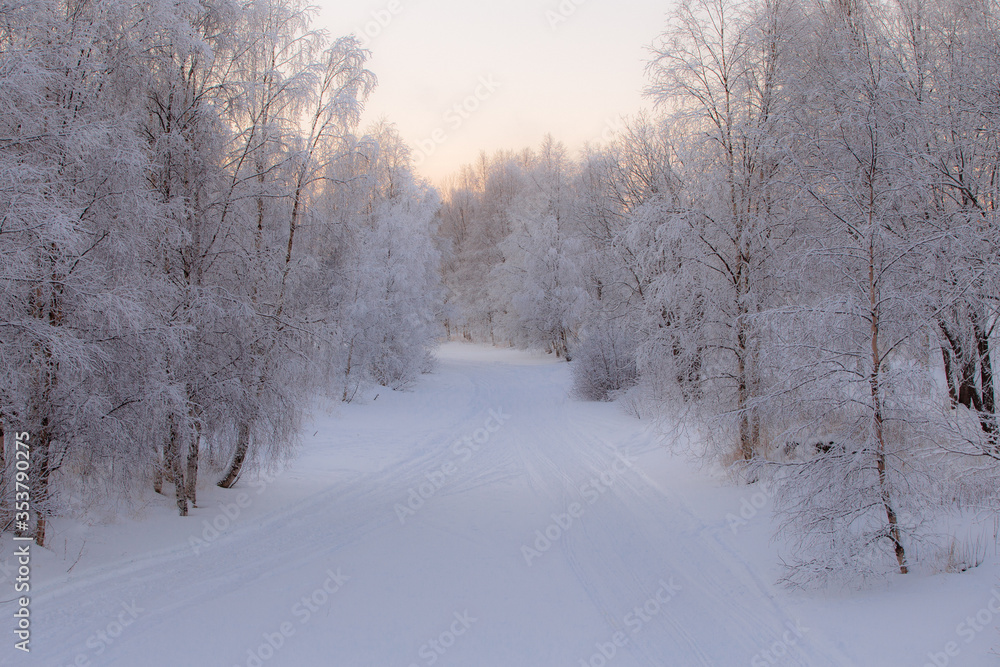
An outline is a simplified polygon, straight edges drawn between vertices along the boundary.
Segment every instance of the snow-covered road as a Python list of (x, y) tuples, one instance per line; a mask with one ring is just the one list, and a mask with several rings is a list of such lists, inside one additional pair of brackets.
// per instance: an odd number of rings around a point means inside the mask
[[(91, 543), (80, 566), (48, 578), (32, 598), (33, 630), (30, 660), (3, 647), (1, 664), (168, 666), (515, 666), (868, 664), (823, 629), (798, 617), (786, 594), (733, 547), (724, 521), (700, 519), (684, 495), (686, 466), (673, 465), (663, 439), (648, 422), (625, 416), (617, 406), (571, 400), (568, 366), (538, 355), (449, 344), (440, 351), (438, 368), (410, 391), (389, 393), (312, 420), (300, 455), (285, 472), (226, 491), (207, 486), (194, 516), (183, 520), (156, 506), (141, 522), (109, 527), (103, 543)], [(137, 545), (136, 525), (160, 529)]]

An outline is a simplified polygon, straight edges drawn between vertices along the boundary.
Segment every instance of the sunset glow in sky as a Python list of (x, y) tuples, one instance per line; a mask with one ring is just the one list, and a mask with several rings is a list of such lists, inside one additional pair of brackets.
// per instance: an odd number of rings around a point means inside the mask
[(597, 141), (622, 116), (650, 106), (641, 94), (648, 46), (662, 30), (670, 3), (645, 0), (506, 0), (502, 2), (478, 2), (466, 0), (361, 0), (346, 2), (323, 1), (318, 20), (334, 36), (355, 32), (372, 52), (369, 68), (378, 76), (379, 86), (368, 102), (365, 124), (383, 117), (397, 125), (403, 138), (412, 146), (419, 173), (436, 184), (476, 157), (480, 150), (515, 149), (537, 145), (548, 131), (575, 152), (589, 141)]

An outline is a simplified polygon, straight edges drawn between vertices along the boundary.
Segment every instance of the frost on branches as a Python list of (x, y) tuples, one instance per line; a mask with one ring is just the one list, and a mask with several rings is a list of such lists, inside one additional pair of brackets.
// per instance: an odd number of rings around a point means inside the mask
[(549, 138), (536, 150), (496, 153), (462, 169), (445, 194), (441, 215), (448, 330), (451, 337), (541, 348), (571, 360), (578, 395), (591, 400), (618, 399), (636, 414), (680, 415), (707, 436), (704, 456), (726, 464), (746, 483), (773, 482), (788, 584), (807, 585), (937, 568), (954, 542), (944, 517), (972, 508), (995, 511), (999, 451), (994, 374), (1000, 257), (997, 217), (1000, 112), (993, 101), (998, 79), (998, 4), (989, 2), (899, 3), (698, 0), (677, 6), (650, 52), (647, 92), (660, 114), (627, 119), (606, 143), (590, 145), (575, 159)]
[[(123, 497), (148, 486), (172, 495), (180, 515), (196, 504), (200, 476), (231, 487), (249, 467), (269, 466), (290, 453), (302, 414), (318, 391), (342, 399), (373, 382), (400, 388), (427, 368), (441, 310), (437, 254), (431, 235), (437, 198), (411, 172), (408, 150), (389, 125), (358, 133), (359, 116), (376, 80), (366, 68), (368, 54), (353, 36), (330, 41), (311, 27), (312, 12), (296, 0), (165, 2), (26, 2), (0, 8), (0, 390), (0, 442), (4, 430), (32, 433), (34, 514), (28, 533), (44, 544), (46, 517), (66, 509), (66, 497)], [(4, 528), (10, 527), (11, 457), (0, 464)]]

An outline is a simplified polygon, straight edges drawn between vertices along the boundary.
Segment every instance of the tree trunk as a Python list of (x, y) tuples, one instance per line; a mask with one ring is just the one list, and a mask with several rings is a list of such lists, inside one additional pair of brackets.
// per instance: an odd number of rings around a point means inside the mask
[(947, 351), (942, 345), (942, 350), (949, 387), (949, 393), (953, 401), (953, 406), (962, 405), (971, 410), (976, 409), (976, 405), (979, 401), (979, 393), (977, 381), (976, 357), (969, 353), (960, 334), (953, 333), (943, 321), (939, 321), (939, 327), (948, 343)]
[(952, 407), (956, 407), (959, 403), (959, 397), (954, 374), (954, 366), (953, 362), (954, 356), (950, 346), (940, 345), (947, 385)]
[(749, 461), (756, 456), (759, 445), (759, 420), (749, 404), (751, 396), (750, 378), (747, 357), (749, 353), (747, 346), (747, 333), (742, 322), (737, 322), (738, 329), (737, 336), (738, 343), (737, 358), (737, 411), (739, 422), (739, 439), (740, 451), (744, 460)]
[(180, 516), (188, 516), (188, 503), (184, 473), (181, 463), (181, 434), (177, 424), (176, 415), (170, 415), (170, 435), (168, 445), (165, 451), (166, 467), (170, 480), (175, 486), (176, 502)]
[(249, 449), (250, 439), (250, 431), (249, 426), (245, 423), (241, 423), (238, 429), (238, 433), (236, 449), (232, 463), (225, 477), (216, 484), (222, 488), (231, 488), (238, 482)]
[(344, 388), (342, 398), (342, 402), (349, 402), (348, 397), (348, 393), (350, 381), (350, 376), (352, 368), (352, 360), (354, 344), (354, 340), (353, 337), (349, 346), (348, 355), (346, 364)]
[(164, 465), (162, 453), (158, 447), (154, 455), (155, 457), (153, 475), (153, 487), (155, 492), (162, 495), (163, 473), (163, 465)]
[(553, 344), (553, 348), (557, 358), (560, 359), (566, 359), (566, 361), (570, 361), (569, 357), (566, 333), (564, 329), (560, 329), (559, 333), (556, 338)]
[[(888, 523), (889, 537), (892, 542), (900, 573), (907, 574), (908, 568), (906, 556), (899, 529), (897, 515), (891, 501), (889, 482), (887, 476), (886, 449), (883, 414), (881, 402), (881, 355), (879, 349), (880, 322), (879, 301), (879, 290), (875, 272), (875, 260), (874, 229), (870, 233), (868, 253), (869, 265), (869, 311), (870, 321), (871, 365), (869, 383), (872, 401), (872, 423), (875, 442), (875, 454), (880, 495)], [(874, 225), (873, 221), (869, 220), (869, 224)]]
[(958, 384), (958, 402), (971, 410), (979, 410), (980, 398), (977, 384), (976, 359), (967, 357), (962, 360), (961, 367), (961, 371)]
[(196, 496), (200, 449), (200, 429), (196, 429), (193, 439), (188, 448), (186, 463), (186, 495), (192, 507), (197, 507)]
[(976, 338), (980, 369), (980, 404), (978, 408), (981, 427), (988, 439), (988, 446), (994, 453), (998, 453), (998, 438), (995, 401), (995, 393), (989, 335), (979, 322), (974, 322), (973, 326)]
[(51, 471), (50, 464), (50, 448), (51, 436), (49, 432), (48, 418), (43, 418), (42, 425), (37, 438), (34, 439), (32, 449), (32, 462), (35, 469), (35, 478), (32, 487), (32, 503), (36, 516), (35, 542), (39, 547), (44, 547), (46, 532), (49, 495), (49, 483)]

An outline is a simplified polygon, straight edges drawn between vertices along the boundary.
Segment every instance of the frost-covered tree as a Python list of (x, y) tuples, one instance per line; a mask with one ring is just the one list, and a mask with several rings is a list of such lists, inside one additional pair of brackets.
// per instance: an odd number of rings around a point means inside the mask
[[(265, 42), (270, 62), (281, 64), (275, 69), (265, 69), (265, 82), (279, 87), (274, 91), (264, 90), (260, 107), (270, 107), (271, 94), (287, 114), (274, 117), (286, 128), (277, 141), (285, 156), (274, 168), (274, 178), (254, 176), (267, 190), (257, 196), (259, 210), (266, 207), (265, 196), (275, 198), (273, 229), (259, 224), (253, 247), (274, 250), (264, 242), (268, 236), (277, 240), (277, 254), (255, 251), (259, 261), (265, 262), (270, 269), (263, 274), (267, 280), (254, 294), (253, 305), (263, 326), (251, 349), (256, 368), (248, 375), (249, 409), (242, 413), (230, 465), (219, 485), (227, 488), (236, 483), (249, 456), (266, 448), (280, 451), (297, 418), (286, 424), (259, 408), (274, 404), (280, 415), (299, 412), (303, 395), (291, 391), (288, 368), (297, 368), (297, 392), (306, 392), (310, 382), (320, 380), (301, 361), (309, 357), (301, 348), (313, 349), (314, 323), (323, 317), (315, 311), (319, 277), (315, 269), (315, 232), (332, 230), (318, 219), (318, 210), (309, 206), (326, 188), (331, 165), (353, 151), (353, 131), (359, 120), (363, 102), (374, 87), (374, 76), (365, 67), (367, 55), (354, 37), (340, 38), (323, 50), (323, 35), (314, 32), (300, 33), (308, 23), (296, 22), (293, 32), (276, 31), (279, 42)], [(306, 55), (318, 52), (319, 59), (294, 59), (284, 53), (292, 48), (305, 49)], [(312, 229), (313, 243), (305, 245), (301, 236), (306, 229)], [(289, 19), (281, 17), (276, 27), (287, 26)], [(292, 62), (300, 69), (284, 69)], [(283, 101), (281, 95), (294, 96)]]
[(494, 269), (493, 283), (496, 300), (502, 304), (506, 316), (502, 324), (506, 337), (517, 345), (543, 349), (570, 360), (587, 299), (581, 272), (582, 250), (573, 203), (574, 198), (572, 165), (563, 146), (547, 135), (537, 153), (524, 155), (526, 184), (519, 198), (510, 233), (500, 246), (502, 261)]
[(582, 328), (582, 340), (573, 375), (579, 392), (590, 398), (603, 400), (636, 384), (640, 371), (648, 378), (658, 374), (666, 366), (674, 366), (678, 360), (671, 356), (661, 357), (657, 342), (674, 334), (663, 328), (662, 308), (657, 305), (652, 285), (666, 270), (655, 229), (664, 224), (664, 219), (641, 218), (641, 212), (654, 207), (668, 217), (669, 210), (676, 210), (681, 184), (673, 168), (673, 146), (666, 126), (644, 115), (623, 123), (622, 130), (604, 147), (594, 147), (585, 155), (576, 186), (580, 237), (586, 251), (582, 267), (590, 299)]
[[(287, 455), (315, 387), (329, 387), (331, 350), (341, 348), (336, 333), (350, 329), (363, 304), (380, 316), (366, 371), (371, 379), (401, 385), (425, 368), (440, 312), (431, 223), (437, 203), (434, 193), (411, 177), (403, 144), (387, 132), (359, 141), (354, 131), (375, 77), (365, 68), (368, 55), (352, 36), (331, 41), (310, 27), (312, 12), (296, 0), (106, 2), (41, 0), (0, 7), (0, 341), (0, 434), (30, 433), (34, 516), (9, 514), (13, 439), (0, 435), (0, 501), (5, 525), (46, 540), (46, 517), (61, 509), (60, 493), (122, 497), (169, 481), (180, 514), (195, 505), (199, 480), (206, 471), (230, 487), (248, 466), (266, 465)], [(388, 276), (388, 284), (367, 283), (356, 313), (335, 302), (334, 258), (365, 254), (365, 276)], [(339, 197), (354, 204), (341, 211), (326, 205)]]
[(926, 359), (926, 343), (941, 276), (925, 277), (926, 263), (950, 232), (924, 214), (928, 194), (920, 167), (925, 144), (912, 142), (911, 123), (922, 113), (894, 33), (893, 11), (875, 3), (850, 2), (825, 5), (815, 14), (809, 68), (797, 83), (803, 103), (794, 114), (797, 130), (791, 138), (797, 180), (807, 197), (798, 202), (800, 233), (787, 248), (789, 288), (782, 302), (760, 318), (782, 335), (769, 349), (777, 372), (767, 395), (760, 398), (772, 433), (785, 442), (792, 459), (770, 464), (778, 469), (778, 510), (793, 547), (788, 580), (798, 584), (845, 575), (883, 573), (892, 568), (907, 574), (922, 520), (931, 508), (926, 454), (941, 431), (933, 399), (934, 387)]
[(506, 325), (510, 311), (509, 294), (498, 291), (491, 276), (504, 259), (500, 245), (510, 234), (523, 207), (526, 188), (525, 155), (501, 152), (489, 158), (484, 152), (475, 165), (466, 166), (445, 196), (441, 212), (440, 234), (446, 241), (449, 259), (444, 280), (448, 293), (445, 299), (452, 309), (449, 324), (453, 336), (496, 344), (513, 344), (509, 337), (510, 327)]
[[(682, 276), (670, 285), (674, 303), (663, 303), (663, 326), (670, 329), (700, 328), (696, 337), (675, 336), (679, 351), (691, 343), (701, 349), (684, 353), (681, 358), (698, 359), (696, 369), (724, 399), (719, 408), (735, 416), (739, 454), (748, 461), (761, 450), (760, 417), (752, 405), (761, 388), (761, 336), (754, 316), (768, 305), (773, 249), (780, 226), (778, 195), (782, 158), (781, 135), (788, 103), (783, 94), (792, 10), (779, 0), (747, 6), (725, 0), (706, 0), (680, 5), (655, 50), (649, 69), (652, 82), (647, 92), (660, 106), (671, 110), (673, 125), (688, 134), (682, 152), (684, 192), (679, 208), (671, 202), (666, 211), (657, 211), (658, 201), (646, 209), (644, 227), (653, 228), (667, 215), (665, 234), (675, 237), (662, 248), (666, 273)], [(695, 370), (688, 361), (679, 373), (684, 376)]]
[(932, 251), (926, 253), (928, 266), (933, 266), (926, 284), (932, 295), (925, 310), (936, 323), (947, 385), (954, 408), (961, 406), (977, 415), (981, 432), (979, 438), (967, 439), (968, 449), (995, 457), (1000, 450), (993, 365), (997, 311), (998, 248), (1000, 244), (996, 214), (999, 145), (997, 141), (998, 111), (990, 93), (1000, 82), (994, 65), (999, 54), (997, 6), (993, 3), (955, 1), (929, 7), (913, 3), (901, 3), (898, 21), (905, 27), (897, 48), (907, 72), (907, 89), (919, 120), (908, 127), (924, 195), (920, 211), (927, 226), (940, 232)]
[[(653, 50), (648, 91), (663, 115), (629, 121), (602, 145), (590, 146), (570, 170), (576, 174), (566, 189), (570, 225), (553, 225), (531, 196), (539, 157), (534, 152), (496, 155), (466, 169), (444, 202), (441, 229), (450, 244), (445, 278), (461, 336), (547, 348), (556, 305), (574, 304), (579, 340), (573, 352), (576, 391), (587, 399), (627, 398), (627, 406), (680, 415), (714, 433), (708, 453), (729, 462), (751, 482), (769, 474), (777, 484), (780, 527), (789, 538), (788, 581), (803, 584), (847, 576), (907, 572), (935, 550), (934, 523), (939, 512), (962, 499), (995, 505), (995, 462), (998, 458), (995, 373), (998, 275), (996, 61), (1000, 56), (995, 3), (967, 0), (934, 3), (837, 0), (807, 4), (766, 0), (745, 3), (705, 0), (679, 5)], [(553, 297), (571, 266), (581, 300)], [(553, 251), (555, 239), (570, 242), (571, 251)]]
[(59, 507), (54, 484), (59, 475), (122, 477), (122, 470), (111, 464), (110, 452), (134, 453), (143, 436), (134, 408), (141, 398), (154, 324), (145, 309), (149, 289), (141, 280), (154, 211), (142, 185), (145, 157), (135, 124), (141, 67), (133, 55), (140, 46), (123, 27), (136, 17), (128, 6), (81, 2), (66, 6), (40, 1), (4, 7), (0, 43), (0, 206), (0, 416), (6, 432), (27, 432), (31, 435), (34, 526), (18, 523), (17, 529), (43, 543), (46, 537), (46, 516)]
[(328, 381), (339, 388), (341, 400), (350, 401), (361, 386), (376, 384), (393, 388), (406, 386), (431, 366), (430, 350), (438, 339), (442, 310), (439, 267), (440, 257), (432, 237), (439, 202), (436, 192), (417, 180), (412, 172), (409, 151), (393, 127), (382, 123), (358, 140), (358, 151), (353, 158), (332, 166), (331, 178), (347, 184), (343, 190), (330, 194), (326, 216), (339, 227), (338, 243), (328, 249), (325, 262), (329, 268), (329, 305), (337, 325), (328, 332), (334, 344), (330, 350), (331, 376)]
[(582, 270), (585, 255), (576, 208), (575, 167), (564, 146), (548, 135), (537, 151), (527, 149), (518, 153), (501, 152), (489, 157), (483, 155), (475, 167), (466, 166), (446, 197), (440, 215), (440, 236), (447, 240), (445, 281), (451, 310), (448, 324), (453, 334), (469, 339), (543, 349), (563, 358), (571, 357), (588, 297)]

